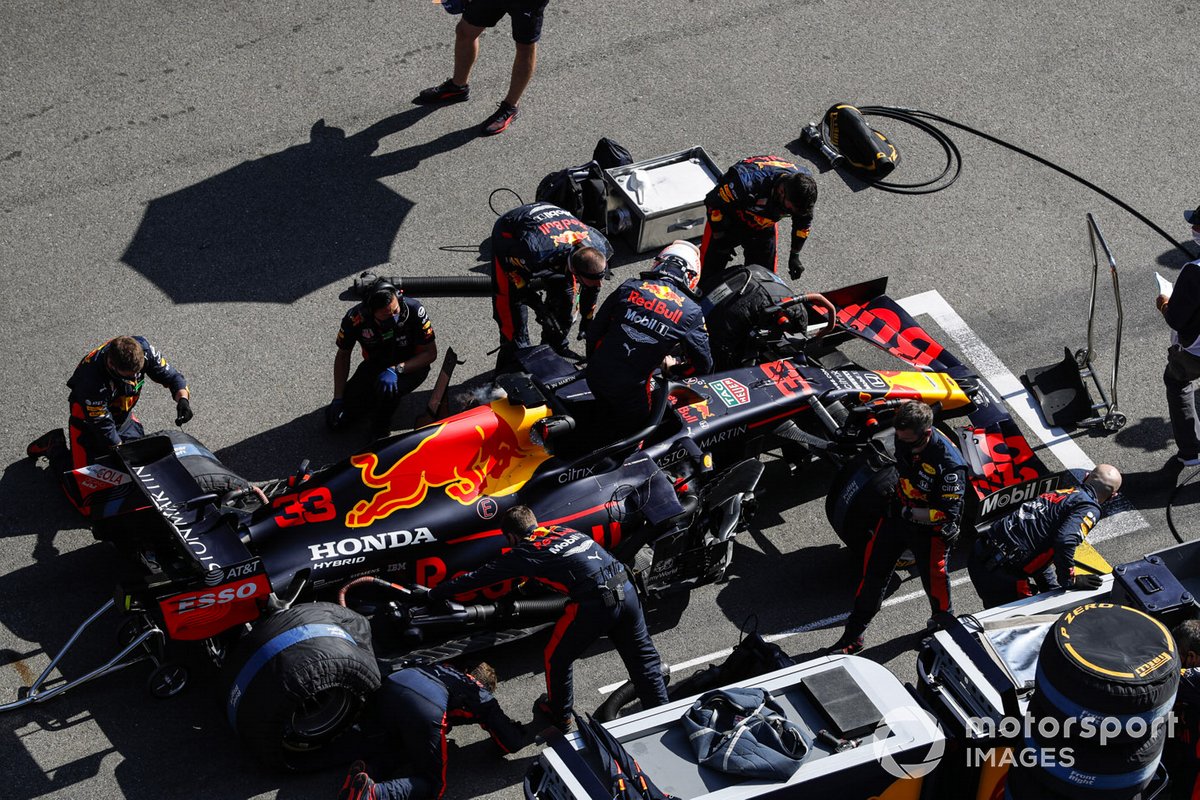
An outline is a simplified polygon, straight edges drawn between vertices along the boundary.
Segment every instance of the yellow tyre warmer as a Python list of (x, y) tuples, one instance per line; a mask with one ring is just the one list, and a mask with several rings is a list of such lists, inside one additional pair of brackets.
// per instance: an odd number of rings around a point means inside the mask
[(1022, 761), (1010, 771), (1008, 790), (1015, 800), (1031, 797), (1069, 797), (1108, 800), (1130, 800), (1151, 782), (1160, 759), (1179, 679), (1179, 659), (1173, 639), (1162, 623), (1136, 609), (1109, 603), (1086, 603), (1062, 615), (1048, 634), (1040, 650), (1029, 714), (1033, 722), (1024, 741), (1026, 752), (1035, 751), (1040, 755), (1036, 762)]

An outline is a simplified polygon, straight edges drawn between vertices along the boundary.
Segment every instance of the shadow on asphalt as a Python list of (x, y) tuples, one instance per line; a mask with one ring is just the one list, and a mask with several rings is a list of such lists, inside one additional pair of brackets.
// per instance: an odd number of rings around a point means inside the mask
[(451, 132), (427, 142), (411, 144), (375, 157), (383, 138), (405, 131), (435, 110), (421, 106), (392, 115), (351, 136), (321, 120), (313, 125), (308, 142), (240, 164), (200, 182), (152, 200), (121, 260), (153, 282), (175, 302), (290, 302), (331, 283), (387, 261), (395, 238), (414, 204), (378, 179), (413, 169), (426, 158), (458, 148), (478, 135), (476, 125)]

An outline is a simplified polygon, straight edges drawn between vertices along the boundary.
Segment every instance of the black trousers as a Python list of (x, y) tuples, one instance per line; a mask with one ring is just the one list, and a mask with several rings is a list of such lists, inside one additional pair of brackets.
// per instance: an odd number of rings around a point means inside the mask
[(391, 420), (401, 400), (421, 385), (431, 372), (429, 366), (411, 372), (407, 371), (398, 376), (397, 391), (394, 395), (383, 395), (379, 382), (379, 375), (392, 364), (374, 364), (370, 361), (363, 360), (347, 383), (344, 392), (344, 408), (347, 421), (352, 421), (362, 416), (368, 416), (372, 430), (377, 433), (384, 433), (390, 429)]
[(845, 630), (848, 637), (861, 636), (880, 609), (892, 574), (905, 549), (910, 549), (916, 557), (916, 565), (929, 600), (932, 614), (951, 612), (952, 608), (949, 579), (946, 567), (947, 550), (943, 539), (928, 527), (916, 525), (892, 518), (884, 518), (867, 546), (864, 558), (864, 571)]
[(570, 602), (556, 625), (551, 638), (544, 652), (548, 700), (555, 720), (567, 718), (573, 706), (573, 689), (572, 664), (601, 636), (607, 634), (622, 660), (644, 708), (656, 707), (667, 702), (666, 686), (661, 671), (661, 661), (649, 635), (634, 585), (627, 578), (624, 585), (625, 600), (611, 607), (606, 607), (599, 597)]

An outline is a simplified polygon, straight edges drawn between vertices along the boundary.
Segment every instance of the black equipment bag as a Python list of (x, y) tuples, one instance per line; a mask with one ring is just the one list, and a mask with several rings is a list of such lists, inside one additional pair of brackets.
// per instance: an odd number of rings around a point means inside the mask
[(607, 234), (607, 208), (608, 200), (607, 187), (603, 171), (610, 168), (634, 163), (628, 150), (614, 140), (604, 137), (598, 141), (593, 154), (593, 160), (588, 163), (555, 171), (545, 176), (538, 185), (535, 194), (535, 200), (551, 203), (571, 213), (587, 224)]
[(825, 138), (830, 146), (841, 153), (851, 166), (875, 180), (884, 178), (891, 173), (900, 162), (900, 153), (885, 135), (870, 126), (858, 108), (848, 104), (836, 104), (827, 111), (823, 121)]

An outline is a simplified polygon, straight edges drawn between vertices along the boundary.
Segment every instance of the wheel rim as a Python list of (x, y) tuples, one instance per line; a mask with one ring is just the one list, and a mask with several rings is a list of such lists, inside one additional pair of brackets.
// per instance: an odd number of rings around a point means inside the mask
[(285, 747), (292, 749), (304, 749), (337, 731), (357, 706), (357, 698), (353, 693), (341, 686), (323, 690), (304, 700), (292, 714), (285, 740)]

